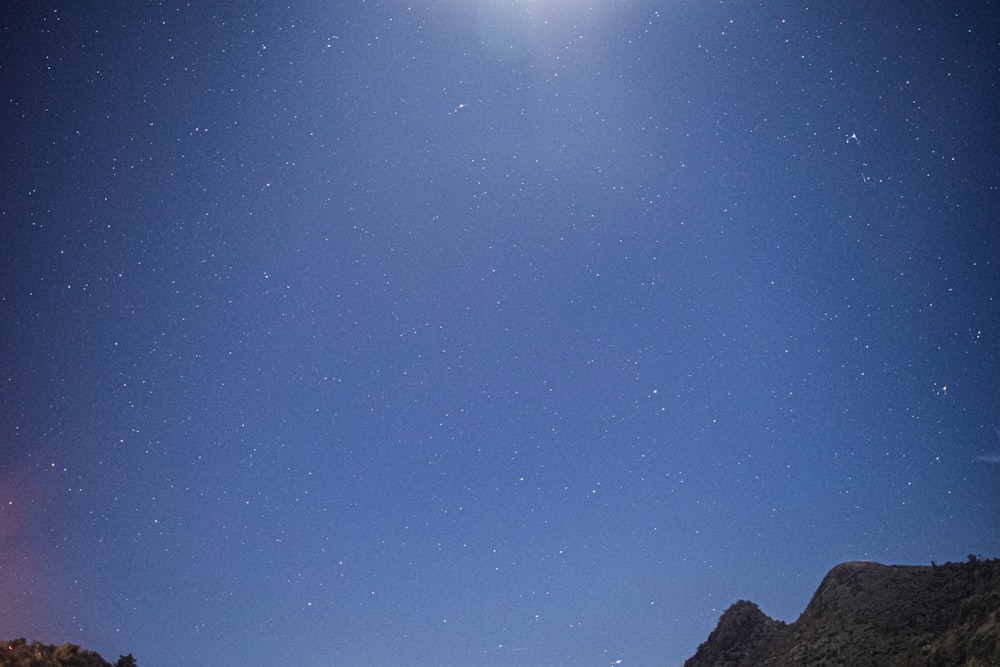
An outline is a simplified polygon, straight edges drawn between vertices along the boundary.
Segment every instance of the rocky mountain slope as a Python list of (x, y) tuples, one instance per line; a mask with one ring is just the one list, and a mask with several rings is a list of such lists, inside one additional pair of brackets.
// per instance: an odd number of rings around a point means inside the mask
[(754, 603), (738, 601), (723, 613), (717, 627), (684, 667), (869, 667), (981, 667), (1000, 666), (1000, 560), (983, 560), (970, 556), (968, 562), (926, 566), (887, 566), (869, 562), (849, 562), (834, 567), (823, 580), (803, 614), (790, 625), (768, 618)]

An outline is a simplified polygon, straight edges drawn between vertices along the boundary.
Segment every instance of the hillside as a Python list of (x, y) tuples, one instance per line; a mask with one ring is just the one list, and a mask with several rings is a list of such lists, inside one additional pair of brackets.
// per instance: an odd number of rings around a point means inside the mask
[(64, 644), (56, 646), (42, 644), (36, 641), (30, 644), (23, 638), (1, 642), (0, 667), (136, 667), (136, 663), (131, 654), (122, 657), (113, 665), (104, 660), (98, 653), (81, 648), (73, 644)]
[(977, 667), (1000, 666), (1000, 560), (981, 560), (971, 556), (968, 562), (926, 566), (887, 566), (869, 562), (849, 562), (836, 566), (826, 575), (804, 612), (795, 622), (788, 624), (770, 619), (754, 603), (738, 601), (723, 613), (717, 627), (684, 667), (836, 667), (937, 667), (954, 666)]

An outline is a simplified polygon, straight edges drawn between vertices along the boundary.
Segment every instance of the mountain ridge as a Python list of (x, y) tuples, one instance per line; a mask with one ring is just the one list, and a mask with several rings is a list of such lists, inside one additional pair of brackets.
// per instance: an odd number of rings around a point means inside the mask
[(866, 561), (851, 561), (837, 565), (827, 573), (799, 618), (790, 624), (771, 619), (752, 602), (740, 599), (721, 615), (718, 625), (683, 667), (839, 667), (942, 667), (956, 665), (966, 667), (1000, 666), (1000, 559), (983, 560), (971, 555), (967, 562), (925, 566), (887, 565)]

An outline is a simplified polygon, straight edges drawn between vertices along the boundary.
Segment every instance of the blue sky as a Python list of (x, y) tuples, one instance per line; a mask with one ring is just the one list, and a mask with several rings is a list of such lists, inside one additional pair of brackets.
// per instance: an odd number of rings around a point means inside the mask
[(923, 564), (998, 553), (998, 289), (995, 10), (987, 3), (888, 5), (839, 9), (780, 2), (452, 2), (235, 3), (223, 8), (170, 3), (110, 4), (99, 10), (52, 2), (3, 16), (3, 233), (0, 515), (0, 634), (134, 655), (143, 667), (198, 661), (255, 665), (681, 665), (735, 600), (749, 597), (776, 619), (795, 620), (828, 568), (847, 559)]

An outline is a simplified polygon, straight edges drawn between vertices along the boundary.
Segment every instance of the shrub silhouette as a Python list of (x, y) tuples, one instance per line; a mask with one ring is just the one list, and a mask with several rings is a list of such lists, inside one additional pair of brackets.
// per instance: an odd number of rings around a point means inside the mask
[(132, 654), (121, 656), (114, 666), (107, 662), (97, 653), (69, 643), (56, 646), (42, 644), (36, 641), (28, 644), (26, 638), (18, 638), (1, 644), (0, 645), (4, 650), (0, 654), (0, 667), (138, 667)]

